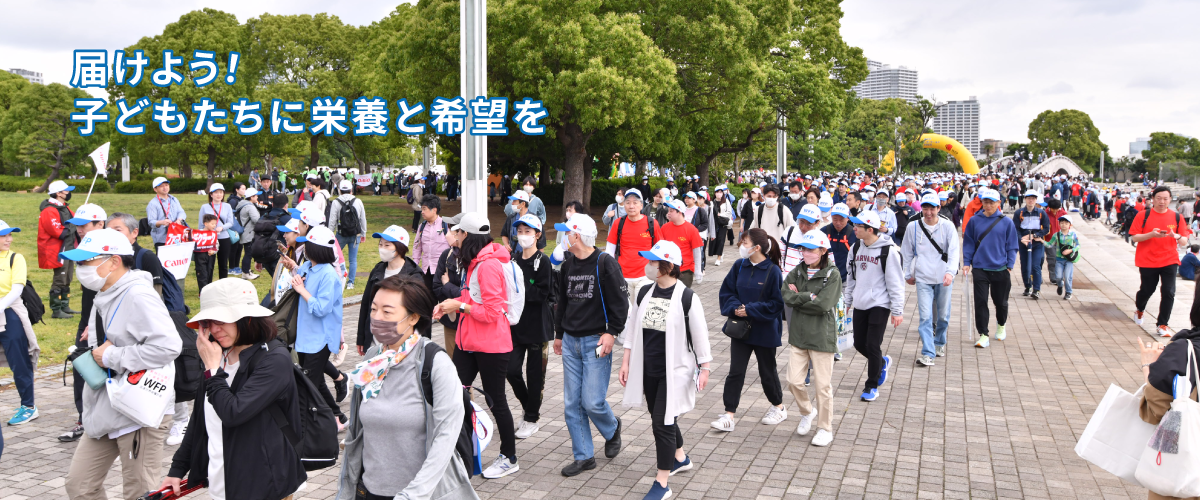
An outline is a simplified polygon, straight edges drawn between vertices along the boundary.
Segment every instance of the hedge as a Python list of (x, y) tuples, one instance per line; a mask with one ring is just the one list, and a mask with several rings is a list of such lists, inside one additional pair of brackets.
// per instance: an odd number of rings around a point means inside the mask
[[(179, 178), (171, 179), (171, 191), (175, 193), (194, 193), (207, 188), (207, 179), (202, 177), (194, 177), (192, 178)], [(152, 180), (133, 180), (126, 182), (117, 183), (115, 189), (117, 193), (133, 194), (142, 193), (151, 193), (153, 190), (151, 186)], [(234, 179), (223, 178), (213, 179), (217, 182), (221, 182), (227, 189), (231, 189), (234, 182), (239, 182), (248, 183), (248, 176), (235, 176)]]
[[(13, 176), (0, 176), (0, 192), (30, 191), (41, 186), (45, 181), (45, 179), (35, 177)], [(87, 179), (63, 179), (67, 184), (76, 188), (76, 192), (82, 191), (86, 193), (92, 182), (91, 178)], [(102, 179), (98, 179), (92, 191), (97, 192), (109, 192), (109, 184)]]

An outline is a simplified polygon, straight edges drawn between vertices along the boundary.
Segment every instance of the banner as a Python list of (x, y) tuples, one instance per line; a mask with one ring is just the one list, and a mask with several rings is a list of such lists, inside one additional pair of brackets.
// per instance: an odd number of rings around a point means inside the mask
[(91, 153), (89, 156), (93, 161), (97, 170), (97, 174), (107, 176), (107, 163), (110, 147), (110, 143), (106, 142)]
[(182, 280), (187, 276), (190, 266), (195, 243), (193, 242), (185, 242), (172, 245), (165, 245), (158, 248), (158, 256), (164, 269), (168, 271), (178, 280)]
[(372, 183), (372, 175), (356, 175), (355, 178), (357, 185), (363, 187), (370, 186)]

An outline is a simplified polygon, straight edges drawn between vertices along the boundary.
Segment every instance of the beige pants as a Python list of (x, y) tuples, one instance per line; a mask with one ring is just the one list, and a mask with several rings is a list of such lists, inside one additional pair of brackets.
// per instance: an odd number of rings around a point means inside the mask
[(107, 500), (103, 483), (115, 460), (120, 458), (123, 484), (122, 497), (126, 500), (134, 500), (150, 491), (157, 490), (162, 480), (161, 467), (165, 436), (169, 418), (158, 428), (147, 428), (112, 439), (105, 437), (94, 439), (86, 435), (81, 438), (71, 462), (65, 486), (69, 500)]
[(787, 373), (787, 379), (790, 390), (798, 404), (801, 415), (810, 415), (813, 411), (808, 389), (804, 384), (810, 363), (813, 369), (811, 381), (816, 393), (818, 417), (817, 422), (817, 427), (832, 432), (832, 393), (831, 382), (835, 353), (800, 349), (789, 345), (789, 359)]

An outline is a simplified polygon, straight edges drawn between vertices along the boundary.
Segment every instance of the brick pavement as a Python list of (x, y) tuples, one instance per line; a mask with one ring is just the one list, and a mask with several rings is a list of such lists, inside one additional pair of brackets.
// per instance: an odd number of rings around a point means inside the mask
[[(1013, 293), (1007, 339), (985, 350), (973, 348), (973, 321), (969, 316), (968, 282), (956, 279), (948, 355), (929, 368), (914, 365), (920, 344), (915, 323), (915, 293), (910, 286), (904, 324), (887, 334), (883, 348), (894, 360), (892, 373), (877, 402), (865, 403), (858, 399), (867, 364), (856, 353), (848, 353), (834, 369), (835, 438), (831, 447), (818, 449), (794, 432), (799, 416), (789, 393), (784, 397), (791, 413), (785, 423), (772, 427), (757, 423), (768, 407), (754, 366), (748, 372), (737, 429), (731, 433), (712, 432), (708, 423), (722, 412), (721, 392), (727, 369), (729, 341), (719, 331), (723, 319), (715, 313), (719, 280), (729, 267), (709, 267), (709, 279), (696, 287), (708, 316), (715, 361), (710, 386), (698, 396), (696, 409), (680, 417), (685, 446), (698, 468), (671, 478), (671, 488), (680, 498), (1144, 498), (1146, 492), (1086, 463), (1073, 453), (1075, 443), (1110, 382), (1132, 390), (1142, 381), (1131, 338), (1143, 334), (1129, 319), (1130, 306), (1113, 297), (1126, 293), (1091, 266), (1076, 270), (1077, 301), (1062, 302), (1048, 286), (1044, 300), (1033, 301)], [(521, 471), (498, 481), (473, 480), (481, 498), (534, 500), (576, 498), (641, 499), (653, 479), (654, 456), (649, 417), (645, 409), (620, 407), (621, 389), (614, 374), (608, 399), (625, 422), (624, 451), (615, 459), (598, 458), (598, 469), (573, 478), (563, 478), (558, 471), (570, 458), (569, 438), (562, 417), (562, 368), (558, 356), (551, 357), (540, 433), (518, 443)], [(63, 498), (63, 480), (75, 445), (58, 443), (54, 438), (75, 420), (70, 391), (57, 376), (38, 379), (36, 387), (42, 417), (27, 426), (3, 428), (6, 445), (0, 464), (0, 500)], [(336, 469), (314, 474), (298, 498), (332, 498), (336, 491)], [(0, 408), (6, 412), (17, 405), (16, 391), (0, 391)], [(118, 463), (105, 482), (111, 498), (120, 492)], [(1088, 239), (1103, 231), (1088, 224), (1081, 228)], [(346, 309), (346, 324), (353, 325), (357, 307)], [(787, 356), (780, 350), (780, 374), (785, 373)], [(1088, 248), (1100, 262), (1103, 247)], [(352, 367), (357, 357), (350, 355), (342, 368)], [(485, 458), (494, 458), (498, 447), (493, 445)], [(1119, 262), (1129, 266), (1132, 258), (1121, 255)], [(510, 396), (510, 408), (520, 407)]]

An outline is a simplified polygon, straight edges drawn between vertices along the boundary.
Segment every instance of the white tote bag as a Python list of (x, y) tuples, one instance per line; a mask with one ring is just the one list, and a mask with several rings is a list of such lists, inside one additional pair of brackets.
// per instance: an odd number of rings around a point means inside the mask
[(1145, 385), (1131, 394), (1115, 384), (1111, 384), (1106, 394), (1095, 411), (1074, 450), (1080, 457), (1093, 464), (1132, 484), (1141, 485), (1135, 478), (1135, 473), (1145, 447), (1155, 430), (1155, 426), (1142, 420), (1139, 413)]
[(175, 394), (174, 386), (175, 370), (173, 361), (162, 368), (135, 372), (126, 372), (118, 377), (108, 379), (106, 385), (108, 396), (112, 405), (116, 410), (145, 427), (159, 427), (168, 408), (174, 404)]
[(1193, 385), (1191, 381), (1196, 359), (1192, 343), (1188, 339), (1188, 366), (1184, 377), (1175, 376), (1174, 399), (1169, 410), (1163, 417), (1143, 451), (1134, 477), (1149, 490), (1161, 495), (1177, 497), (1191, 497), (1200, 496), (1200, 404), (1190, 398)]

